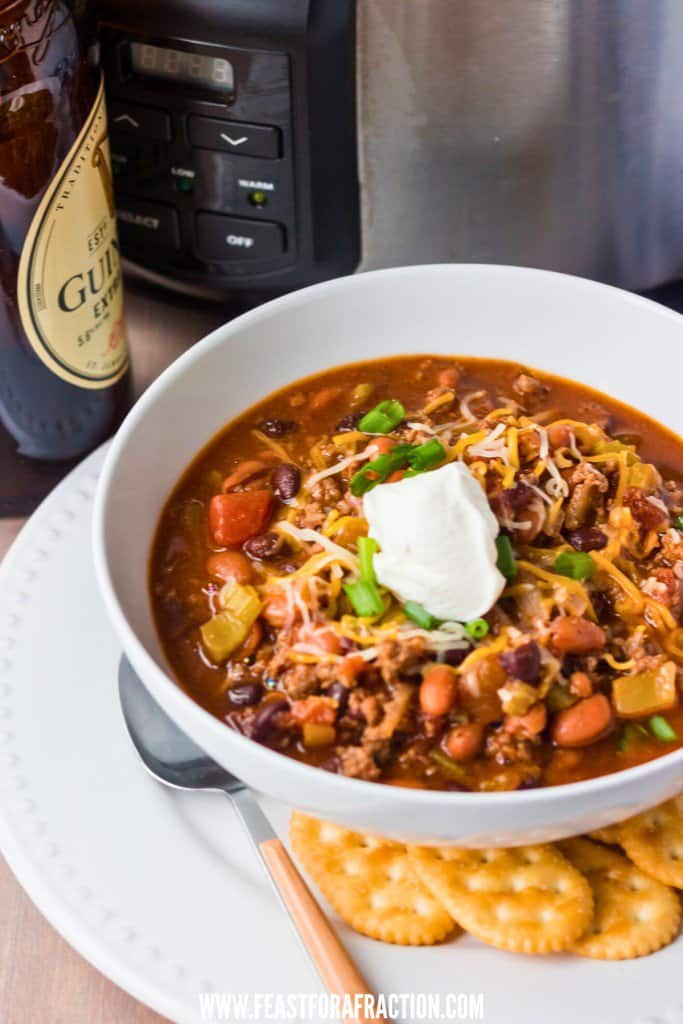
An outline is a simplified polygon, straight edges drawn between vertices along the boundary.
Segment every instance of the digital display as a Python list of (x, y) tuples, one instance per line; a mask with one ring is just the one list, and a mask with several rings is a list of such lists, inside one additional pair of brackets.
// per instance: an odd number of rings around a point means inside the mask
[(234, 74), (232, 65), (226, 60), (222, 58), (135, 42), (130, 42), (131, 69), (141, 75), (183, 83), (199, 85), (212, 90), (231, 94), (234, 90)]

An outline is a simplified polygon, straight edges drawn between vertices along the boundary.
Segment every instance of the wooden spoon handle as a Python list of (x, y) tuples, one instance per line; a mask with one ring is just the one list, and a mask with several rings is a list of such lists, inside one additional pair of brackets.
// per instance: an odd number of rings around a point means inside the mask
[[(275, 838), (260, 842), (259, 848), (268, 870), (313, 962), (330, 993), (344, 995), (368, 994), (370, 989), (332, 928), (280, 840)], [(345, 1024), (378, 1024), (379, 1018), (361, 1013), (343, 1017)]]

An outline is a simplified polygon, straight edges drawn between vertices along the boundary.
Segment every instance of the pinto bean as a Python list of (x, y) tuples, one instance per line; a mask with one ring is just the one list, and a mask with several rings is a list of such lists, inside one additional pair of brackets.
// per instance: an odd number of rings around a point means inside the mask
[(610, 703), (604, 694), (596, 694), (579, 701), (571, 707), (558, 713), (552, 724), (552, 739), (556, 746), (573, 748), (587, 746), (607, 735), (613, 729), (614, 717)]
[(602, 650), (606, 642), (605, 632), (602, 628), (586, 619), (577, 616), (557, 617), (550, 626), (551, 641), (554, 651), (558, 654), (585, 654)]
[(271, 483), (275, 495), (283, 501), (289, 501), (295, 498), (300, 488), (301, 482), (301, 474), (299, 468), (292, 464), (285, 463), (273, 468), (271, 475)]
[(316, 392), (309, 402), (309, 406), (312, 411), (318, 412), (324, 410), (339, 398), (343, 392), (342, 387), (334, 385), (323, 388)]
[(540, 650), (536, 642), (532, 640), (512, 650), (503, 652), (500, 656), (501, 663), (511, 677), (530, 683), (536, 683), (539, 677), (541, 666), (541, 659)]
[(456, 389), (459, 382), (460, 374), (457, 368), (453, 367), (449, 367), (439, 371), (437, 378), (438, 386)]
[(547, 429), (547, 435), (550, 446), (554, 449), (561, 447), (566, 447), (571, 444), (572, 436), (571, 425), (557, 422), (549, 425)]
[(427, 670), (419, 689), (419, 701), (422, 712), (430, 716), (439, 716), (447, 714), (454, 705), (456, 698), (456, 678), (451, 668), (445, 665), (435, 665)]
[(508, 732), (527, 738), (530, 738), (538, 735), (545, 729), (547, 722), (547, 710), (546, 705), (542, 702), (538, 702), (524, 715), (507, 715), (504, 720), (504, 729)]
[(383, 454), (390, 454), (395, 446), (395, 441), (388, 437), (383, 436), (373, 438), (366, 449), (368, 458), (374, 459)]
[(208, 559), (206, 565), (209, 576), (225, 581), (233, 579), (240, 584), (249, 584), (252, 579), (252, 567), (245, 555), (237, 551), (227, 551), (211, 555)]
[(593, 692), (593, 686), (590, 678), (584, 671), (576, 671), (571, 674), (569, 681), (569, 688), (571, 693), (581, 698), (587, 698), (591, 696)]
[(468, 762), (477, 756), (483, 746), (484, 732), (482, 724), (478, 722), (472, 722), (454, 726), (447, 734), (443, 743), (446, 753), (455, 760), (461, 762)]
[(502, 711), (498, 691), (505, 683), (507, 677), (504, 669), (495, 655), (491, 655), (478, 660), (458, 677), (458, 690), (459, 700), (465, 710), (478, 720), (485, 722), (495, 721), (501, 717)]
[(272, 626), (276, 629), (282, 628), (290, 617), (289, 604), (285, 590), (281, 588), (275, 590), (274, 588), (266, 597), (262, 611), (263, 618)]

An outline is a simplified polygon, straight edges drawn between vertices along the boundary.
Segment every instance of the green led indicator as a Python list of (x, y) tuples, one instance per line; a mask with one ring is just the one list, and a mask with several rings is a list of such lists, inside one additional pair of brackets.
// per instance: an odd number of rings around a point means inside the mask
[(249, 202), (256, 207), (261, 207), (267, 204), (267, 195), (265, 191), (261, 190), (253, 190), (249, 196)]
[(177, 177), (176, 180), (176, 186), (179, 192), (190, 193), (193, 191), (194, 183), (193, 179), (189, 177)]

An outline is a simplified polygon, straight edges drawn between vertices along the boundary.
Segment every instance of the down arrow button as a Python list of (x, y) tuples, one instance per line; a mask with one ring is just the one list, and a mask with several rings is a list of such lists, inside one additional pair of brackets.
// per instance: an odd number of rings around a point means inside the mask
[(280, 155), (280, 131), (277, 127), (239, 122), (232, 122), (192, 115), (189, 120), (189, 140), (193, 146), (254, 157), (277, 159)]

